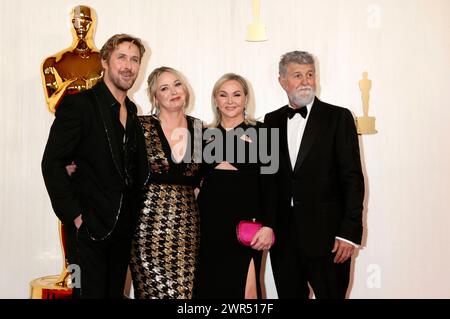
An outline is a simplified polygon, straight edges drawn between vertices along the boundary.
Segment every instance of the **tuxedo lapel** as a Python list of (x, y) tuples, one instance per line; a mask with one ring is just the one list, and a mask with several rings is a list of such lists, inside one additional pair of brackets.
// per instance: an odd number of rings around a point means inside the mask
[(302, 139), (295, 166), (294, 170), (294, 174), (297, 173), (302, 164), (311, 148), (316, 138), (319, 134), (323, 122), (322, 113), (322, 102), (316, 97), (311, 109), (311, 112), (308, 119)]
[(283, 156), (286, 160), (288, 168), (292, 173), (293, 167), (290, 158), (288, 145), (287, 134), (288, 134), (287, 129), (287, 118), (286, 114), (288, 106), (285, 106), (280, 114), (279, 122), (280, 132), (279, 131), (280, 137), (280, 149), (284, 156)]
[(92, 91), (95, 97), (96, 103), (95, 103), (99, 111), (100, 116), (103, 123), (105, 132), (107, 137), (110, 150), (114, 164), (119, 174), (124, 181), (125, 179), (122, 173), (123, 162), (120, 155), (122, 142), (117, 139), (116, 134), (113, 134), (113, 125), (109, 109), (110, 105), (105, 104), (105, 101), (103, 101), (101, 96), (103, 92), (97, 92), (94, 87)]

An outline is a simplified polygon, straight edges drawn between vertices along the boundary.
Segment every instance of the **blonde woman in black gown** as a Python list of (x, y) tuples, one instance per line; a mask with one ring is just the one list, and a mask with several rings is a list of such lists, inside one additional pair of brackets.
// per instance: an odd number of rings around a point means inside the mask
[[(261, 298), (261, 292), (259, 279), (261, 266), (262, 251), (271, 248), (274, 219), (274, 175), (261, 174), (261, 160), (252, 161), (249, 155), (251, 144), (258, 145), (259, 134), (264, 125), (245, 116), (247, 101), (251, 98), (247, 81), (242, 77), (233, 73), (223, 75), (215, 84), (212, 94), (212, 101), (215, 118), (213, 128), (223, 139), (222, 157), (218, 156), (211, 164), (204, 164), (202, 171), (203, 180), (198, 198), (201, 220), (201, 236), (198, 268), (195, 293), (195, 298)], [(253, 239), (251, 247), (240, 245), (236, 235), (236, 227), (240, 220), (250, 220), (254, 218), (262, 222), (263, 226)], [(216, 138), (206, 139), (204, 161), (208, 161), (208, 144), (214, 142)], [(226, 144), (234, 141), (234, 157), (227, 148)], [(257, 135), (249, 133), (253, 130)], [(244, 150), (245, 154), (239, 152)]]
[(135, 298), (140, 299), (179, 299), (192, 298), (193, 287), (199, 240), (199, 221), (197, 205), (194, 194), (194, 188), (201, 158), (201, 143), (202, 125), (201, 121), (185, 114), (185, 109), (189, 103), (189, 91), (184, 77), (176, 70), (166, 67), (161, 67), (154, 70), (148, 78), (148, 92), (152, 107), (152, 115), (140, 117), (144, 132), (150, 169), (150, 176), (132, 245), (132, 257), (130, 266), (132, 274)]

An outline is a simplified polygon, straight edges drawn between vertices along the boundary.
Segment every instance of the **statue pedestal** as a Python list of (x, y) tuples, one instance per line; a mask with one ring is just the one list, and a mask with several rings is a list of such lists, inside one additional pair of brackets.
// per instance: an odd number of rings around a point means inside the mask
[(375, 117), (357, 117), (356, 119), (357, 129), (357, 133), (360, 134), (373, 134), (377, 133), (377, 132), (375, 128)]
[(248, 26), (246, 41), (257, 42), (261, 41), (265, 41), (267, 40), (266, 29), (264, 24), (260, 23), (253, 23)]
[(62, 284), (57, 283), (61, 275), (55, 275), (53, 276), (47, 276), (38, 278), (30, 282), (30, 286), (31, 290), (30, 295), (31, 299), (72, 299), (72, 289)]

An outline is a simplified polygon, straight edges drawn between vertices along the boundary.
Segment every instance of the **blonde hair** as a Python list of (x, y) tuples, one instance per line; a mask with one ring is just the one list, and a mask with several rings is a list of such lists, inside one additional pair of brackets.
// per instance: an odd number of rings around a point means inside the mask
[(156, 94), (157, 90), (156, 83), (159, 78), (163, 73), (168, 72), (176, 76), (179, 81), (180, 81), (185, 92), (186, 98), (184, 108), (186, 109), (189, 105), (190, 97), (190, 93), (187, 82), (186, 78), (178, 71), (170, 67), (163, 66), (158, 68), (154, 69), (148, 77), (147, 82), (148, 85), (147, 92), (151, 105), (151, 114), (158, 116), (160, 112), (160, 108), (157, 102), (156, 98)]
[(221, 114), (215, 102), (215, 98), (219, 91), (221, 87), (225, 82), (233, 80), (237, 82), (242, 86), (243, 90), (246, 100), (246, 104), (244, 110), (244, 120), (245, 124), (256, 125), (256, 120), (252, 117), (250, 115), (246, 114), (248, 107), (247, 107), (249, 103), (253, 102), (253, 96), (249, 87), (247, 80), (243, 77), (237, 74), (233, 73), (226, 73), (219, 78), (216, 82), (213, 88), (211, 98), (211, 104), (214, 116), (214, 121), (210, 126), (214, 127), (218, 127), (221, 121)]

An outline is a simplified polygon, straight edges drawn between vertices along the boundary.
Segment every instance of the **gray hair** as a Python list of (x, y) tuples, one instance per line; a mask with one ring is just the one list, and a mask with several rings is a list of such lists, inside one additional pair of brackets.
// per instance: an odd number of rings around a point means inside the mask
[(287, 71), (287, 68), (288, 64), (292, 63), (303, 64), (312, 64), (315, 69), (315, 65), (314, 56), (308, 52), (304, 51), (293, 51), (291, 52), (285, 53), (281, 58), (280, 62), (279, 63), (279, 75), (282, 76), (286, 75)]

